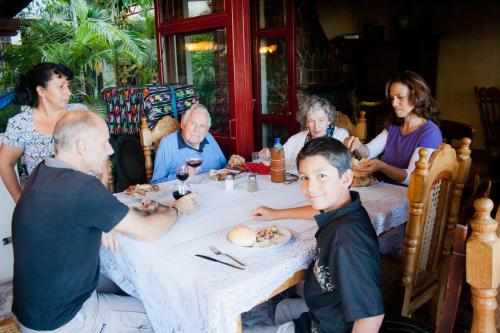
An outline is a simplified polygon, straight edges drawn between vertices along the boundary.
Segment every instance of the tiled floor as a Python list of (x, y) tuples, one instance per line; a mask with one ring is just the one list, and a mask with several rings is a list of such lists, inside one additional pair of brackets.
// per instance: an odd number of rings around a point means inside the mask
[(10, 316), (11, 315), (12, 295), (12, 282), (8, 282), (1, 285), (0, 286), (0, 321)]

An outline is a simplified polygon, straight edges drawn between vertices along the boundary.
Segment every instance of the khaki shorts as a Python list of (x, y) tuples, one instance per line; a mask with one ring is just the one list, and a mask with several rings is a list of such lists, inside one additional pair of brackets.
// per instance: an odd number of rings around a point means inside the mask
[(38, 331), (27, 328), (20, 324), (21, 332), (25, 333), (42, 332), (73, 333), (77, 332), (102, 333), (154, 332), (141, 302), (137, 299), (130, 296), (120, 296), (109, 294), (94, 293), (83, 303), (82, 307), (71, 321), (53, 331)]

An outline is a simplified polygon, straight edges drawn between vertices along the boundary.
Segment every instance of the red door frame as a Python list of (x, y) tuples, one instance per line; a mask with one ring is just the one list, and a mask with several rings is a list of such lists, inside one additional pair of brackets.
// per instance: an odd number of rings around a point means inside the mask
[(156, 39), (158, 64), (159, 82), (164, 83), (165, 77), (164, 72), (163, 45), (162, 41), (165, 36), (181, 33), (217, 28), (226, 27), (226, 35), (228, 70), (229, 114), (228, 135), (222, 135), (214, 131), (213, 135), (221, 146), (228, 149), (231, 153), (235, 152), (246, 157), (250, 156), (254, 145), (253, 129), (252, 74), (250, 27), (250, 0), (224, 0), (224, 12), (209, 15), (171, 21), (165, 23), (161, 22), (159, 9), (161, 0), (155, 0)]
[[(300, 129), (296, 119), (297, 102), (296, 71), (295, 30), (295, 0), (288, 0), (287, 15), (287, 23), (286, 27), (265, 29), (263, 30), (258, 28), (258, 18), (254, 17), (252, 23), (252, 29), (253, 33), (252, 40), (252, 49), (254, 65), (253, 68), (253, 76), (254, 80), (253, 85), (256, 106), (254, 112), (255, 136), (254, 140), (256, 148), (262, 148), (262, 128), (263, 124), (283, 125), (287, 127), (290, 135), (294, 134)], [(288, 99), (288, 108), (284, 110), (285, 115), (281, 116), (261, 115), (260, 104), (260, 81), (259, 58), (259, 49), (258, 40), (261, 38), (275, 38), (277, 37), (286, 37), (288, 52), (288, 76), (289, 80)], [(258, 13), (258, 1), (253, 1), (253, 13)]]

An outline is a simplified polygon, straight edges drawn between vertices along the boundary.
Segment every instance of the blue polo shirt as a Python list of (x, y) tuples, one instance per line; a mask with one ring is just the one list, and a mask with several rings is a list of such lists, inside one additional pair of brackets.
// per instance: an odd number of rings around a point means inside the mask
[(154, 165), (154, 169), (151, 183), (155, 184), (175, 179), (175, 174), (178, 167), (185, 163), (187, 158), (191, 156), (193, 152), (200, 152), (203, 157), (203, 163), (201, 166), (201, 173), (207, 172), (213, 169), (222, 169), (226, 164), (226, 159), (217, 143), (212, 135), (208, 132), (205, 138), (200, 144), (200, 148), (198, 149), (189, 146), (184, 140), (181, 134), (181, 129), (169, 135), (162, 139), (156, 153)]

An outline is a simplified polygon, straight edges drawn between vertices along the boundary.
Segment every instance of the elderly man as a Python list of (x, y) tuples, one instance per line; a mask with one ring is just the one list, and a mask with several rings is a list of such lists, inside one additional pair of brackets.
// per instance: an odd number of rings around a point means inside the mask
[(138, 214), (121, 203), (108, 191), (97, 178), (104, 170), (107, 158), (113, 151), (108, 141), (109, 136), (106, 124), (100, 117), (90, 111), (76, 110), (64, 115), (56, 124), (54, 132), (55, 158), (47, 158), (34, 169), (27, 182), (15, 209), (12, 222), (14, 254), (14, 297), (12, 310), (20, 323), (22, 332), (52, 331), (57, 332), (153, 332), (140, 300), (130, 297), (96, 293), (96, 288), (99, 276), (99, 251), (102, 232), (117, 231), (139, 240), (152, 241), (170, 230), (180, 216), (190, 213), (196, 208), (195, 197), (190, 194), (175, 202), (170, 209), (163, 209), (146, 217)]
[[(205, 106), (196, 104), (186, 111), (181, 120), (181, 130), (175, 132), (162, 139), (156, 153), (155, 160), (154, 170), (151, 183), (154, 184), (175, 179), (176, 169), (187, 161), (185, 160), (196, 152), (201, 153), (203, 157), (203, 163), (201, 166), (201, 172), (207, 172), (213, 169), (222, 169), (226, 164), (226, 160), (219, 146), (213, 137), (208, 131), (211, 124), (211, 120), (210, 115)], [(236, 165), (245, 162), (244, 158), (238, 155), (232, 155), (229, 161), (228, 165)]]

